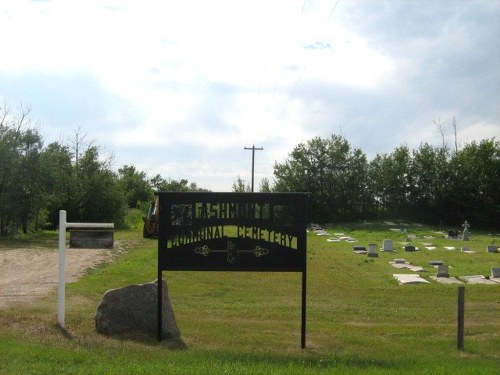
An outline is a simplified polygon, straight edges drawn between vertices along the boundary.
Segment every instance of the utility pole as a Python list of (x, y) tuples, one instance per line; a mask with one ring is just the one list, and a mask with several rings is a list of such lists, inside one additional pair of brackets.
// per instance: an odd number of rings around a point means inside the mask
[(243, 148), (246, 150), (252, 150), (252, 171), (251, 188), (251, 192), (254, 192), (254, 164), (255, 154), (255, 150), (263, 150), (263, 147), (257, 148), (253, 145), (251, 148), (247, 147)]

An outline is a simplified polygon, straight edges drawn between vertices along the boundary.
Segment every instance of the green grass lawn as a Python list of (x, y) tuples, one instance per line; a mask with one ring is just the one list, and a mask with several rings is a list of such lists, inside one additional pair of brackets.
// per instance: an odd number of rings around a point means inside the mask
[[(148, 374), (152, 373), (193, 374), (329, 374), (334, 373), (349, 374), (370, 373), (377, 374), (408, 373), (431, 374), (500, 374), (500, 285), (465, 285), (465, 350), (457, 351), (457, 285), (445, 285), (433, 282), (423, 285), (399, 285), (393, 277), (393, 273), (411, 273), (393, 268), (388, 262), (396, 258), (402, 258), (426, 269), (421, 275), (428, 280), (437, 270), (427, 264), (431, 260), (442, 260), (449, 265), (450, 276), (490, 274), (491, 267), (500, 267), (500, 253), (487, 253), (485, 247), (494, 240), (493, 234), (472, 232), (468, 246), (477, 251), (472, 254), (447, 250), (443, 246), (463, 246), (462, 240), (449, 240), (425, 226), (405, 226), (406, 233), (390, 231), (382, 222), (371, 225), (357, 223), (326, 228), (331, 236), (339, 231), (357, 239), (356, 243), (326, 241), (327, 237), (308, 234), (307, 336), (306, 349), (300, 349), (301, 274), (291, 273), (165, 272), (171, 302), (186, 348), (182, 349), (170, 342), (157, 343), (155, 338), (121, 340), (100, 335), (95, 332), (93, 317), (104, 292), (109, 289), (156, 280), (156, 240), (142, 240), (140, 229), (117, 232), (114, 237), (128, 245), (112, 262), (92, 269), (78, 282), (67, 285), (66, 310), (66, 332), (56, 327), (57, 291), (29, 306), (17, 306), (0, 311), (0, 374)], [(378, 259), (352, 253), (353, 245), (381, 244), (384, 238), (392, 239), (397, 249), (396, 253), (379, 253)], [(36, 245), (37, 241), (57, 247), (57, 232), (13, 240), (9, 244)], [(410, 242), (422, 250), (415, 252), (404, 252), (402, 243), (409, 234), (417, 237)], [(424, 250), (423, 242), (433, 243), (437, 250)]]

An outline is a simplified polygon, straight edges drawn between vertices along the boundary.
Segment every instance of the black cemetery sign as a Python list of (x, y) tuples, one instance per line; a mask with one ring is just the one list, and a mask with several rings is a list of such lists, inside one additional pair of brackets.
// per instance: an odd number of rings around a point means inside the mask
[(162, 271), (241, 271), (264, 272), (302, 272), (302, 304), (301, 347), (305, 348), (306, 278), (306, 251), (307, 193), (217, 193), (195, 192), (184, 193), (170, 192), (158, 192), (159, 215), (158, 230), (158, 340), (162, 340), (162, 299)]

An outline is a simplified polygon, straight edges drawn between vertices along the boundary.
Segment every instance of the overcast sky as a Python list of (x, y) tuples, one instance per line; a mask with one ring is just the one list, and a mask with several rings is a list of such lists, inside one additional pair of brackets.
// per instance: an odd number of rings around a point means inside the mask
[(146, 0), (46, 1), (0, 0), (0, 100), (14, 111), (21, 103), (32, 107), (32, 114), (46, 143), (69, 140), (79, 128), (100, 146), (104, 155), (115, 153), (115, 168), (131, 164), (151, 177), (157, 174), (175, 179), (185, 178), (213, 191), (229, 191), (238, 176), (251, 183), (251, 152), (243, 148), (254, 145), (265, 149), (255, 152), (255, 188), (265, 176), (272, 181), (274, 164), (284, 162), (295, 146), (318, 136), (326, 138), (334, 133), (342, 135), (356, 148), (361, 148), (370, 159), (378, 153), (389, 153), (402, 144), (416, 149), (423, 141), (439, 147), (443, 142), (436, 121), (442, 124), (448, 145), (454, 147), (453, 117), (456, 118), (458, 144), (500, 136), (500, 0), (470, 1), (364, 1), (348, 0), (150, 1)]

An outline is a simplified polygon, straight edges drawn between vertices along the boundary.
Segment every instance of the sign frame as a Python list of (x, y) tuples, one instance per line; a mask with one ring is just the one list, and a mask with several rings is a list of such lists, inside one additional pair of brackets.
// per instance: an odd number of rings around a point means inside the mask
[(309, 193), (247, 193), (197, 192), (155, 192), (159, 207), (158, 228), (158, 341), (162, 341), (162, 289), (163, 271), (218, 271), (247, 272), (298, 272), (302, 273), (301, 334), (301, 347), (305, 349), (306, 337), (306, 295), (307, 273), (307, 235), (306, 231)]

